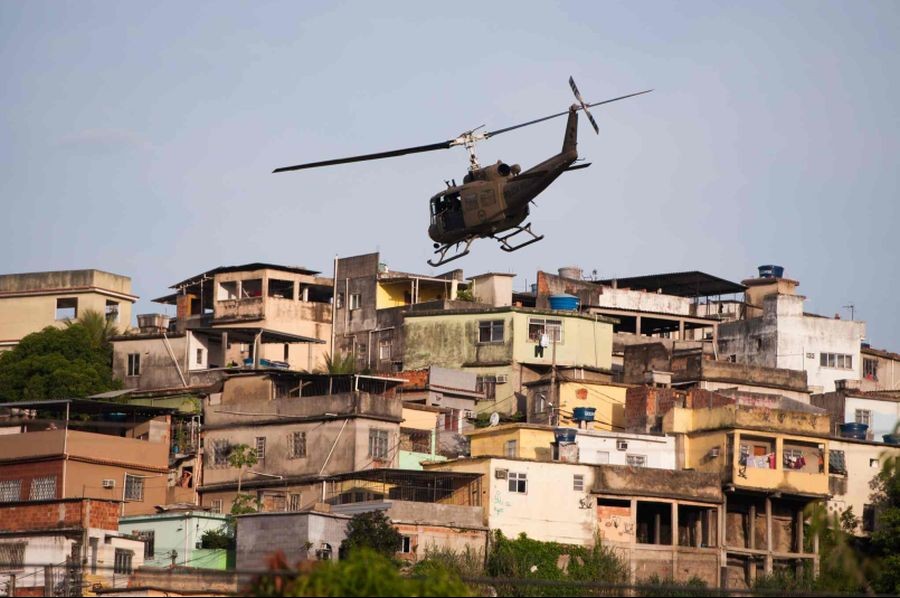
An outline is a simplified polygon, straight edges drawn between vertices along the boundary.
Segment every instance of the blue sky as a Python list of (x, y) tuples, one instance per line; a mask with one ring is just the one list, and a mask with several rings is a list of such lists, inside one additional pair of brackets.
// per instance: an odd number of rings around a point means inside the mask
[[(562, 177), (539, 198), (530, 222), (546, 240), (510, 255), (481, 240), (460, 263), (467, 273), (515, 271), (519, 287), (534, 280), (535, 272), (573, 264), (607, 277), (698, 269), (736, 281), (751, 275), (759, 264), (782, 264), (808, 298), (807, 311), (850, 317), (844, 306), (852, 302), (874, 345), (900, 351), (900, 321), (896, 316), (898, 284), (898, 193), (900, 4), (893, 2), (207, 2), (0, 2), (0, 174), (3, 208), (0, 224), (0, 272), (98, 268), (132, 276), (140, 313), (162, 309), (147, 300), (165, 294), (169, 284), (215, 266), (261, 261), (312, 267), (330, 275), (332, 258), (379, 250), (392, 269), (430, 273), (427, 199), (467, 168), (463, 149), (297, 173), (270, 175), (277, 166), (442, 141), (483, 123), (491, 130), (565, 109), (573, 101), (566, 80), (571, 73), (590, 102), (652, 87), (654, 93), (594, 110), (602, 133), (581, 125), (579, 150), (594, 166)], [(559, 149), (564, 122), (557, 120), (497, 137), (478, 147), (483, 164), (499, 159), (528, 168)]]

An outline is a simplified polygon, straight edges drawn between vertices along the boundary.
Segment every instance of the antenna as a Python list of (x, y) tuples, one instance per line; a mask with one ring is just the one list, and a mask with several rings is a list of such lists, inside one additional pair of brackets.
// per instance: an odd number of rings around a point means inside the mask
[(495, 427), (499, 424), (500, 420), (500, 416), (497, 412), (493, 412), (490, 417), (489, 420), (490, 427)]
[(843, 309), (849, 309), (851, 314), (851, 321), (855, 320), (855, 306), (852, 302), (847, 305), (842, 306)]

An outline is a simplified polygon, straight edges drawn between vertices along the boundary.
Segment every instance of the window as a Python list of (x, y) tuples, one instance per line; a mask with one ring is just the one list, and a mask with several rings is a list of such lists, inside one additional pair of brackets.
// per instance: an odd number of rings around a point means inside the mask
[(78, 298), (59, 298), (56, 302), (56, 311), (55, 320), (73, 320), (77, 318), (77, 312)]
[(584, 489), (584, 476), (581, 474), (577, 474), (573, 476), (573, 490), (581, 493)]
[(240, 295), (242, 299), (247, 298), (254, 298), (262, 296), (262, 279), (250, 279), (241, 281), (241, 293)]
[(138, 501), (143, 501), (144, 497), (144, 479), (138, 476), (126, 474), (125, 481), (125, 500)]
[(863, 374), (864, 378), (868, 380), (877, 381), (878, 379), (877, 370), (878, 372), (878, 362), (876, 359), (864, 358), (863, 361)]
[(550, 342), (562, 343), (562, 319), (529, 318), (528, 325), (528, 336), (530, 341), (539, 342), (545, 333), (548, 337)]
[(301, 510), (301, 503), (300, 505), (301, 498), (301, 494), (290, 494), (290, 511), (297, 511)]
[(876, 523), (876, 513), (874, 505), (870, 504), (865, 504), (863, 510), (862, 523), (864, 532), (871, 532), (875, 531)]
[(376, 459), (388, 459), (388, 431), (386, 430), (371, 429), (369, 433), (369, 455)]
[(223, 503), (223, 499), (213, 499), (211, 503), (211, 509), (213, 513), (222, 513)]
[(338, 294), (337, 292), (336, 303), (336, 309), (341, 309), (343, 308), (344, 300), (344, 294), (343, 292), (339, 292)]
[(824, 367), (840, 369), (853, 369), (852, 360), (852, 355), (831, 353), (820, 353), (820, 366)]
[(201, 348), (197, 348), (196, 351), (196, 364), (198, 365), (202, 365), (203, 363), (204, 350)]
[(238, 281), (221, 282), (218, 287), (217, 298), (218, 301), (231, 300), (237, 299), (239, 295), (239, 286)]
[(21, 500), (21, 480), (4, 480), (0, 482), (0, 503), (7, 502), (15, 502)]
[(111, 300), (107, 300), (105, 304), (105, 316), (107, 321), (114, 323), (118, 323), (119, 307), (119, 303)]
[(24, 557), (26, 542), (15, 542), (13, 543), (0, 543), (0, 570), (9, 571), (21, 570), (24, 566)]
[(502, 343), (504, 340), (504, 320), (492, 320), (490, 321), (483, 321), (479, 322), (479, 330), (478, 343)]
[(140, 540), (144, 542), (144, 558), (149, 560), (154, 558), (155, 550), (155, 530), (145, 530), (143, 531), (136, 531), (135, 536)]
[(878, 469), (880, 465), (880, 462), (878, 458), (870, 458), (869, 461), (869, 467), (871, 468)]
[(287, 362), (288, 360), (289, 362), (289, 344), (285, 343), (283, 346), (283, 361)]
[(226, 440), (222, 439), (213, 441), (213, 457), (212, 461), (215, 466), (226, 466), (228, 463), (228, 458), (231, 448), (230, 443)]
[(350, 295), (350, 299), (349, 308), (351, 310), (355, 310), (361, 308), (361, 294), (355, 293)]
[(306, 432), (292, 432), (289, 437), (289, 458), (294, 459), (304, 458), (307, 456), (306, 447)]
[(128, 356), (127, 372), (127, 376), (140, 376), (141, 372), (140, 365), (141, 365), (140, 354), (138, 353), (129, 353)]
[(628, 454), (626, 458), (627, 465), (631, 466), (642, 467), (646, 466), (646, 456), (642, 455)]
[(381, 340), (379, 344), (379, 360), (388, 360), (391, 358), (392, 350), (392, 345), (391, 340)]
[(255, 450), (257, 459), (260, 464), (263, 464), (265, 460), (266, 450), (266, 437), (255, 437)]
[(476, 393), (483, 393), (485, 400), (496, 400), (496, 389), (497, 379), (496, 375), (486, 375), (482, 376), (477, 376), (476, 381)]
[(401, 536), (401, 546), (399, 552), (405, 554), (409, 554), (413, 552), (412, 545), (412, 537), (408, 536)]
[(119, 549), (115, 549), (114, 573), (119, 574), (126, 574), (130, 575), (132, 572), (132, 566), (133, 552), (128, 550)]
[(505, 443), (505, 450), (504, 455), (509, 458), (517, 458), (518, 454), (517, 440), (510, 440)]
[(268, 279), (268, 296), (273, 298), (294, 299), (294, 281), (274, 279)]
[(508, 475), (508, 488), (509, 492), (527, 494), (527, 473), (520, 473), (510, 472)]
[(56, 498), (56, 489), (57, 475), (38, 477), (32, 479), (31, 484), (29, 500), (47, 500)]
[(855, 411), (855, 422), (860, 424), (871, 425), (871, 410), (857, 409)]

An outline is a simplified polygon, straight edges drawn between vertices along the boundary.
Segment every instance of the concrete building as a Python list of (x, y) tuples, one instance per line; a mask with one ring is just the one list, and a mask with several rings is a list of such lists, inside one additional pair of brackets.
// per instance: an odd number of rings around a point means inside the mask
[(809, 404), (810, 393), (804, 371), (777, 368), (718, 360), (692, 343), (671, 343), (653, 342), (628, 346), (624, 353), (623, 381), (627, 384), (638, 385), (654, 383), (680, 389), (697, 388), (713, 391), (731, 389), (748, 392), (772, 393)]
[(266, 557), (275, 550), (283, 550), (289, 562), (312, 560), (336, 560), (342, 557), (340, 546), (346, 536), (346, 525), (354, 514), (376, 510), (384, 511), (402, 537), (396, 557), (413, 562), (424, 558), (429, 549), (448, 549), (485, 554), (487, 545), (487, 529), (481, 524), (480, 476), (447, 472), (402, 471), (382, 469), (331, 476), (325, 482), (324, 501), (305, 511), (282, 513), (258, 513), (238, 517), (237, 534), (237, 568), (258, 568), (264, 565)]
[(862, 362), (862, 374), (860, 390), (865, 391), (885, 391), (900, 390), (900, 354), (874, 348), (865, 343), (861, 346)]
[(120, 501), (80, 497), (32, 502), (15, 502), (3, 501), (0, 505), (0, 588), (5, 588), (9, 596), (29, 596), (82, 595), (95, 589), (124, 588), (128, 586), (133, 570), (143, 565), (144, 543), (120, 533), (118, 528)]
[[(196, 349), (207, 349), (213, 363), (223, 366), (231, 363), (252, 365), (263, 361), (295, 369), (311, 371), (324, 366), (324, 355), (331, 351), (332, 293), (333, 279), (318, 277), (318, 272), (304, 268), (261, 263), (252, 263), (238, 266), (219, 267), (194, 276), (171, 286), (176, 292), (153, 301), (176, 306), (175, 332), (200, 329), (208, 334), (218, 333), (220, 347), (195, 347), (195, 352), (188, 352), (188, 358), (194, 360)], [(253, 340), (266, 333), (286, 335), (271, 342), (248, 342), (244, 336), (232, 337), (228, 335), (250, 335)]]
[(885, 436), (897, 433), (897, 426), (900, 421), (900, 391), (872, 391), (866, 392), (859, 389), (860, 383), (856, 381), (843, 381), (838, 384), (838, 389), (833, 392), (812, 395), (811, 403), (826, 410), (830, 414), (832, 425), (831, 433), (837, 436), (841, 435), (840, 426), (846, 423), (866, 424), (867, 428), (867, 439), (879, 442), (886, 440)]
[(877, 528), (877, 519), (872, 497), (871, 481), (881, 472), (886, 459), (900, 457), (900, 446), (850, 438), (832, 437), (829, 442), (830, 451), (829, 460), (829, 496), (827, 502), (828, 515), (839, 516), (848, 510), (852, 511), (857, 523), (854, 533), (858, 535), (867, 535)]
[(128, 277), (93, 269), (0, 275), (0, 351), (12, 348), (26, 335), (39, 331), (48, 326), (60, 326), (89, 310), (103, 314), (121, 330), (127, 329), (131, 324), (131, 310), (138, 297), (131, 293), (131, 281)]
[(400, 429), (399, 468), (421, 470), (423, 461), (442, 461), (447, 458), (438, 453), (438, 439), (445, 416), (443, 409), (412, 403), (404, 403), (402, 413), (403, 420)]
[(722, 493), (717, 476), (704, 473), (604, 465), (590, 465), (483, 456), (427, 465), (425, 470), (478, 473), (482, 475), (481, 500), (484, 524), (492, 530), (500, 530), (509, 538), (524, 533), (532, 539), (591, 547), (599, 538), (627, 560), (635, 582), (655, 574), (684, 581), (696, 574), (715, 586), (722, 559), (718, 541)]
[[(199, 489), (202, 505), (216, 512), (229, 513), (240, 483), (243, 492), (256, 495), (263, 511), (299, 511), (321, 501), (321, 488), (316, 485), (323, 476), (380, 467), (396, 468), (399, 463), (400, 427), (402, 420), (402, 402), (394, 396), (394, 390), (403, 380), (370, 376), (311, 374), (270, 370), (236, 374), (225, 380), (222, 392), (212, 394), (204, 409), (204, 467), (202, 484)], [(241, 472), (227, 464), (232, 446), (246, 444), (256, 451), (260, 463)]]
[(140, 539), (144, 544), (144, 565), (152, 567), (187, 566), (200, 569), (226, 570), (228, 563), (228, 555), (226, 549), (211, 549), (202, 547), (202, 537), (207, 531), (224, 529), (227, 519), (226, 515), (206, 512), (191, 506), (171, 507), (150, 515), (141, 515), (124, 517), (119, 520), (119, 530), (123, 533)]
[(538, 379), (556, 366), (590, 369), (611, 379), (612, 321), (602, 316), (581, 314), (576, 312), (514, 307), (482, 307), (476, 310), (450, 310), (406, 313), (404, 325), (405, 344), (403, 361), (406, 368), (415, 370), (434, 365), (442, 367), (474, 372), (479, 376), (479, 391), (485, 392), (485, 402), (478, 405), (478, 412), (527, 413), (527, 396), (525, 383)]
[(609, 381), (609, 376), (599, 371), (587, 368), (569, 367), (557, 367), (555, 373), (551, 372), (546, 373), (536, 380), (523, 384), (526, 388), (527, 418), (528, 423), (568, 426), (578, 425), (574, 418), (575, 409), (580, 407), (594, 409), (593, 429), (618, 430), (624, 429), (624, 411), (627, 386)]
[(682, 397), (684, 402), (669, 409), (663, 417), (662, 430), (677, 437), (679, 467), (719, 475), (725, 496), (725, 516), (720, 540), (726, 552), (727, 564), (726, 582), (729, 588), (750, 585), (759, 573), (771, 574), (778, 566), (801, 567), (803, 562), (810, 562), (815, 570), (818, 566), (817, 539), (813, 539), (814, 551), (807, 553), (804, 547), (804, 510), (811, 502), (824, 502), (829, 495), (829, 419), (824, 410), (789, 399), (750, 393), (738, 393), (731, 397), (697, 390)]
[(169, 478), (170, 430), (171, 410), (89, 400), (67, 400), (9, 403), (0, 405), (0, 461), (0, 502), (20, 502), (83, 498), (120, 501), (121, 515), (149, 514), (155, 512), (155, 505), (171, 503), (177, 493)]
[[(647, 338), (700, 341), (704, 345), (715, 345), (719, 323), (737, 318), (742, 312), (740, 301), (726, 298), (744, 291), (744, 286), (701, 272), (693, 271), (602, 280), (584, 279), (579, 268), (559, 268), (559, 275), (538, 271), (533, 300), (536, 307), (547, 308), (552, 295), (564, 293), (578, 297), (580, 309), (587, 313), (604, 315), (614, 318), (613, 368), (620, 372), (624, 350), (629, 344), (646, 342)], [(517, 300), (523, 301), (523, 295), (517, 295)]]
[(668, 469), (676, 469), (675, 438), (661, 435), (606, 431), (602, 429), (569, 429), (574, 435), (573, 442), (557, 443), (556, 433), (558, 429), (550, 426), (529, 424), (504, 424), (499, 426), (476, 429), (466, 433), (470, 440), (470, 456), (474, 458), (491, 456), (546, 461), (559, 461), (589, 465), (616, 465)]
[(826, 392), (834, 390), (836, 381), (846, 379), (859, 380), (862, 374), (860, 346), (865, 334), (865, 323), (818, 316), (804, 312), (804, 297), (794, 293), (797, 282), (781, 278), (767, 277), (742, 281), (748, 288), (746, 301), (750, 308), (746, 319), (725, 323), (719, 326), (718, 351), (720, 358), (739, 363), (775, 368), (806, 371), (808, 385), (813, 392)]
[(478, 402), (484, 399), (484, 392), (478, 390), (478, 377), (475, 372), (444, 368), (437, 366), (431, 366), (418, 370), (404, 370), (393, 375), (407, 381), (396, 390), (405, 403), (414, 403), (443, 409), (445, 414), (443, 429), (449, 431), (462, 432), (467, 426), (467, 418), (473, 417), (477, 409)]
[(334, 330), (336, 352), (355, 356), (359, 368), (383, 372), (397, 372), (403, 369), (403, 317), (407, 311), (421, 309), (465, 308), (472, 303), (457, 300), (458, 291), (468, 289), (469, 285), (463, 278), (463, 270), (455, 270), (436, 276), (432, 276), (392, 271), (380, 259), (379, 252), (336, 260), (334, 277), (335, 281), (336, 305)]

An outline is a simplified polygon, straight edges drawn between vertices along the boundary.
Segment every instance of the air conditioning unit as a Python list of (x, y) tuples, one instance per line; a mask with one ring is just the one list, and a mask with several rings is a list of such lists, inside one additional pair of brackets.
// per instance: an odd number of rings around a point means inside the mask
[(506, 469), (499, 469), (495, 470), (495, 478), (498, 479), (507, 479), (508, 477), (508, 470)]
[(474, 411), (470, 410), (465, 410), (463, 416), (468, 419), (472, 419), (476, 417)]
[(504, 384), (508, 382), (508, 375), (506, 374), (500, 374), (496, 376), (496, 383), (499, 384)]
[(622, 451), (624, 451), (628, 449), (628, 442), (624, 440), (617, 440), (616, 446), (617, 450)]
[(115, 488), (117, 482), (113, 479), (103, 479), (102, 482), (102, 487), (105, 489), (110, 489)]

